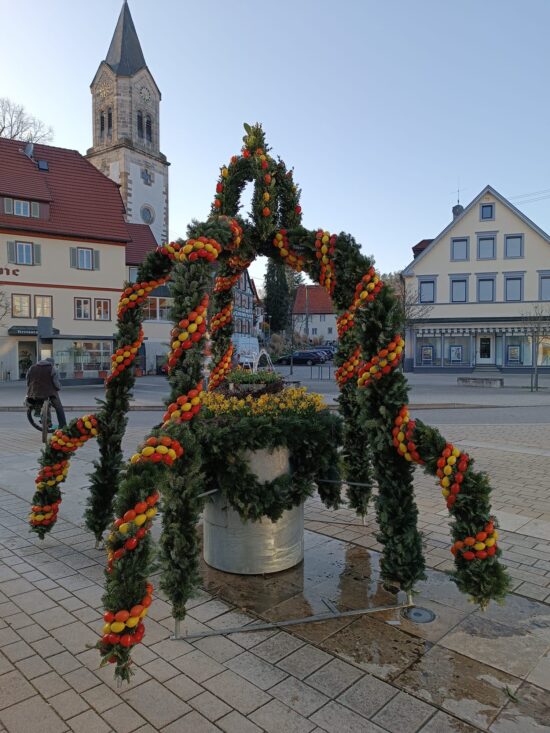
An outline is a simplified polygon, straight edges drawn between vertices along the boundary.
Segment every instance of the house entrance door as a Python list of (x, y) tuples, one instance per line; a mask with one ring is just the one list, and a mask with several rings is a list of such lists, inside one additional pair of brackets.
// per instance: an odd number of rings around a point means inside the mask
[(489, 365), (495, 363), (494, 344), (494, 335), (479, 335), (477, 339), (477, 355), (476, 363), (479, 365)]

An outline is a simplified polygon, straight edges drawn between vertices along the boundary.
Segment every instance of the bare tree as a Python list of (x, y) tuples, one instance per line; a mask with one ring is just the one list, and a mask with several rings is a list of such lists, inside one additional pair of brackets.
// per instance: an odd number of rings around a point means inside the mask
[(538, 303), (534, 303), (530, 309), (522, 313), (522, 320), (521, 324), (526, 335), (531, 338), (532, 346), (531, 391), (538, 391), (539, 387), (538, 381), (539, 373), (539, 352), (543, 343), (546, 339), (550, 339), (550, 304)]
[(25, 142), (42, 143), (49, 143), (53, 138), (53, 130), (39, 119), (33, 116), (27, 112), (23, 105), (16, 104), (8, 98), (0, 98), (0, 137), (20, 140)]
[(9, 310), (9, 300), (6, 292), (0, 289), (0, 323), (5, 318)]
[(407, 289), (405, 280), (402, 276), (400, 272), (393, 272), (386, 274), (382, 274), (381, 278), (384, 283), (391, 286), (401, 307), (403, 320), (405, 329), (409, 328), (413, 322), (427, 317), (433, 309), (433, 304), (429, 303), (421, 303), (418, 290)]

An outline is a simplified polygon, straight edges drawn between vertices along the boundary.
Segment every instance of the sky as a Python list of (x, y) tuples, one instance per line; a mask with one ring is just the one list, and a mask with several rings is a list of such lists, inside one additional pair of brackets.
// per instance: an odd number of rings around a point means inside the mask
[[(128, 0), (147, 64), (161, 91), (161, 149), (170, 161), (170, 237), (184, 236), (189, 220), (207, 218), (220, 166), (240, 150), (244, 122), (262, 122), (273, 154), (282, 156), (302, 190), (303, 223), (307, 227), (350, 232), (384, 272), (402, 269), (411, 260), (411, 246), (421, 239), (435, 236), (449, 223), (459, 187), (461, 203), (467, 204), (489, 183), (546, 231), (550, 231), (550, 146), (549, 142), (550, 0), (278, 0), (268, 3), (244, 0)], [(105, 58), (122, 4), (121, 0), (27, 0), (17, 13), (11, 0), (0, 0), (2, 35), (0, 91), (54, 128), (54, 145), (85, 151), (91, 144), (91, 97), (89, 86), (101, 60)], [(261, 279), (263, 264), (252, 265), (253, 276)]]

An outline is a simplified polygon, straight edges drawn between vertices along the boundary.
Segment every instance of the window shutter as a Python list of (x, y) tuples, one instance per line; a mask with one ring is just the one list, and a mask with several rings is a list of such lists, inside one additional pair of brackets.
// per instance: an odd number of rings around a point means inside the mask
[(99, 270), (100, 268), (100, 254), (99, 250), (93, 250), (93, 269), (95, 270)]
[(4, 213), (8, 214), (12, 214), (13, 212), (13, 199), (11, 198), (4, 198)]
[(31, 217), (38, 218), (40, 217), (40, 204), (37, 202), (31, 202)]
[(71, 246), (70, 251), (70, 267), (73, 268), (77, 268), (77, 249)]
[(16, 242), (14, 241), (8, 241), (7, 244), (7, 248), (8, 256), (7, 254), (8, 262), (9, 263), (16, 263)]
[(36, 265), (41, 265), (41, 244), (33, 244), (33, 264)]

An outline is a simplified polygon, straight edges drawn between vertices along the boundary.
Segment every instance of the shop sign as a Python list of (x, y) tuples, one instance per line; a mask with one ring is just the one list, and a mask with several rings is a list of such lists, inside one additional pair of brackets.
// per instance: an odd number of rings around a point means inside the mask
[(20, 275), (20, 269), (16, 268), (0, 267), (0, 275), (5, 275), (9, 276), (12, 275), (16, 277)]

